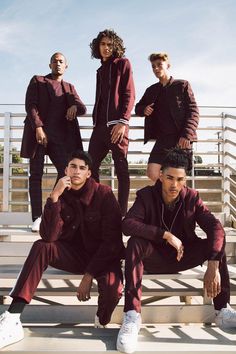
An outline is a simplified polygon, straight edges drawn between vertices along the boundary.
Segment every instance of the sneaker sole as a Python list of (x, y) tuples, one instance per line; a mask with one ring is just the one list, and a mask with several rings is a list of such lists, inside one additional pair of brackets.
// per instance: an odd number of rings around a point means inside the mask
[(23, 336), (18, 338), (19, 339), (17, 339), (13, 341), (9, 341), (2, 346), (0, 346), (0, 349), (4, 348), (10, 345), (12, 345), (24, 339), (24, 333)]

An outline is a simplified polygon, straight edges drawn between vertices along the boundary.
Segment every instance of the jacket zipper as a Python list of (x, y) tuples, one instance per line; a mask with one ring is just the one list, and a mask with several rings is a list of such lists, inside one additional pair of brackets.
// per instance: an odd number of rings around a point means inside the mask
[(96, 101), (95, 111), (94, 118), (95, 118), (94, 123), (94, 127), (96, 126), (97, 120), (97, 109), (99, 101), (101, 94), (101, 75), (100, 71), (98, 71), (99, 79), (100, 77), (99, 84), (99, 90), (98, 99)]
[(109, 126), (108, 122), (109, 118), (108, 120), (109, 105), (110, 101), (111, 85), (111, 66), (113, 65), (110, 65), (109, 70), (109, 90), (108, 94), (107, 109), (107, 118), (106, 116), (107, 120), (107, 127)]

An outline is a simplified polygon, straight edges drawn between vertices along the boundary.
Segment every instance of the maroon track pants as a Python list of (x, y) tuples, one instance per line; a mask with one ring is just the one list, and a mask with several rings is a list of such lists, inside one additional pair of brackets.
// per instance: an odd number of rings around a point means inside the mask
[[(125, 304), (124, 311), (134, 310), (141, 313), (142, 280), (144, 270), (149, 273), (159, 274), (174, 273), (192, 268), (196, 266), (201, 265), (208, 259), (208, 254), (207, 239), (198, 239), (189, 245), (184, 245), (184, 255), (179, 263), (176, 259), (176, 251), (171, 245), (166, 245), (154, 246), (154, 244), (147, 240), (136, 237), (131, 237), (128, 242), (126, 251), (125, 270)], [(230, 299), (230, 283), (225, 253), (220, 262), (219, 270), (221, 277), (221, 293), (216, 296), (213, 300), (215, 309), (218, 310), (226, 306)], [(156, 279), (158, 280), (158, 275)]]
[[(49, 265), (55, 268), (75, 274), (84, 274), (90, 258), (91, 256), (82, 251), (74, 245), (67, 242), (58, 241), (52, 242), (46, 242), (42, 240), (38, 240), (33, 245), (20, 273), (15, 286), (12, 290), (10, 294), (13, 298), (18, 297), (22, 298), (29, 303), (33, 296), (42, 277), (42, 275)], [(95, 278), (97, 280), (99, 297), (98, 295), (98, 308), (97, 315), (101, 324), (104, 325), (110, 322), (111, 316), (122, 295), (123, 283), (121, 265), (117, 262), (106, 271)]]

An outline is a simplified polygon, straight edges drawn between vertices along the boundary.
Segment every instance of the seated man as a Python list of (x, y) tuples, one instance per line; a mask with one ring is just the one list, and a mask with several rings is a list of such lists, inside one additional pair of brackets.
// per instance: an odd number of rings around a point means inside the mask
[[(213, 299), (216, 316), (215, 321), (218, 326), (227, 327), (236, 327), (236, 311), (229, 306), (230, 294), (230, 284), (225, 252), (225, 234), (221, 224), (203, 203), (196, 190), (186, 187), (186, 174), (190, 161), (189, 156), (184, 149), (172, 148), (167, 155), (163, 163), (160, 178), (155, 185), (146, 187), (137, 192), (137, 198), (123, 221), (123, 231), (125, 235), (130, 236), (127, 247), (125, 265), (125, 295), (124, 318), (117, 340), (117, 349), (122, 352), (129, 353), (135, 352), (141, 321), (141, 314), (142, 276), (144, 270), (150, 273), (176, 273), (202, 264), (208, 260), (208, 264), (204, 279), (204, 286), (208, 296)], [(203, 239), (199, 238), (195, 232), (196, 223), (205, 231), (207, 237)]]
[(59, 179), (46, 203), (44, 210), (40, 227), (40, 234), (42, 238), (34, 243), (26, 261), (14, 287), (10, 294), (13, 299), (8, 310), (0, 316), (0, 348), (23, 339), (24, 333), (20, 320), (20, 316), (26, 304), (30, 302), (35, 292), (44, 271), (49, 265), (55, 268), (75, 274), (84, 274), (77, 291), (78, 301), (87, 301), (90, 297), (90, 293), (93, 277), (97, 280), (99, 293), (98, 302), (98, 308), (95, 318), (95, 327), (101, 327), (109, 323), (112, 313), (122, 294), (122, 274), (120, 261), (124, 251), (124, 246), (122, 242), (121, 221), (121, 212), (117, 201), (110, 187), (97, 183), (90, 177), (92, 164), (90, 156), (86, 153), (81, 151), (76, 151), (68, 158), (68, 164), (65, 170), (65, 176)]

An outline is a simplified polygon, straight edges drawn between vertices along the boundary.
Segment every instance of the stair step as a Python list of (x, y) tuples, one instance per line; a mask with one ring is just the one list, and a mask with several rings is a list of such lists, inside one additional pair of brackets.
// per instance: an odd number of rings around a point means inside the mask
[[(118, 326), (111, 326), (105, 329), (94, 329), (92, 325), (72, 326), (26, 326), (24, 330), (25, 332), (25, 338), (21, 341), (3, 349), (4, 354), (9, 352), (20, 354), (28, 353), (33, 354), (55, 353), (60, 354), (77, 354), (100, 353), (112, 354), (117, 353), (116, 348), (116, 340), (119, 328)], [(225, 332), (214, 326), (192, 325), (178, 325), (174, 324), (162, 325), (152, 325), (144, 324), (141, 328), (138, 339), (138, 345), (136, 353), (143, 354), (154, 353), (174, 354), (178, 353), (199, 354), (206, 354), (211, 353), (224, 354), (230, 352), (235, 354), (236, 346), (235, 333)]]
[[(155, 324), (160, 323), (213, 323), (215, 315), (213, 305), (206, 305), (192, 304), (190, 305), (180, 304), (178, 300), (174, 298), (165, 300), (169, 302), (164, 305), (157, 300), (156, 302), (148, 305), (142, 306), (142, 317), (143, 323), (150, 323)], [(64, 305), (60, 304), (58, 305), (54, 304), (53, 306), (31, 304), (25, 308), (22, 314), (22, 322), (26, 324), (27, 323), (41, 324), (46, 323), (55, 323), (71, 324), (94, 323), (95, 314), (97, 309), (97, 301), (94, 301), (93, 304), (78, 303), (78, 306), (74, 305)], [(121, 324), (123, 316), (123, 304), (119, 304), (116, 308), (113, 313), (110, 323), (113, 324)], [(8, 309), (8, 305), (0, 305), (0, 313), (1, 313)], [(236, 307), (233, 304), (232, 307)]]

